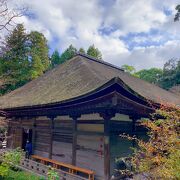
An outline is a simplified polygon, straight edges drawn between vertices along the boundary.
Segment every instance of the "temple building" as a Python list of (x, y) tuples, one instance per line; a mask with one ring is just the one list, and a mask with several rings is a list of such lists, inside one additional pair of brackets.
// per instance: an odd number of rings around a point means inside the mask
[(142, 118), (149, 118), (150, 114), (164, 102), (180, 105), (180, 97), (159, 87), (132, 76), (124, 71), (120, 68), (106, 62), (92, 58), (86, 55), (78, 54), (75, 57), (47, 72), (40, 77), (28, 83), (22, 87), (1, 97), (0, 98), (0, 116), (6, 117), (9, 121), (8, 130), (8, 134), (13, 137), (8, 140), (8, 147), (13, 148), (19, 147), (24, 148), (27, 138), (32, 142), (34, 154), (77, 166), (95, 171), (95, 178), (98, 179), (108, 180), (113, 173), (115, 165), (115, 159), (121, 157), (126, 157), (130, 155), (133, 142), (121, 138), (118, 134), (126, 133), (139, 136), (143, 138), (145, 130), (138, 125)]

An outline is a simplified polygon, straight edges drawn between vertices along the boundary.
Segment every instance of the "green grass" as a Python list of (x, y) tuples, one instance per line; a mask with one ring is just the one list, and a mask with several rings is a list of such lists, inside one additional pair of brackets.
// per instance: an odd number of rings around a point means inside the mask
[[(10, 170), (8, 175), (5, 179), (4, 177), (3, 180), (44, 180), (44, 178), (39, 177), (30, 173), (23, 171), (16, 171)], [(1, 180), (1, 176), (0, 178)]]

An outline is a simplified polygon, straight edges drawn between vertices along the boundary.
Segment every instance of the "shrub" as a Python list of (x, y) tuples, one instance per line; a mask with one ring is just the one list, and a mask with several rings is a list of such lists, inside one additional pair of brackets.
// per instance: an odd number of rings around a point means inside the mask
[(23, 153), (21, 149), (19, 148), (16, 149), (8, 151), (1, 155), (1, 159), (0, 160), (1, 160), (0, 169), (0, 177), (4, 177), (8, 176), (9, 172), (12, 167), (14, 167), (19, 164)]
[(3, 163), (4, 163), (10, 166), (15, 166), (19, 164), (24, 152), (19, 148), (18, 148), (11, 150), (4, 153), (2, 157), (2, 159)]
[(57, 172), (56, 173), (55, 169), (50, 166), (49, 169), (48, 174), (47, 172), (48, 180), (59, 180), (59, 176)]
[(7, 176), (9, 171), (9, 167), (3, 164), (1, 164), (0, 167), (0, 177), (6, 177)]
[[(132, 163), (137, 173), (145, 173), (149, 178), (154, 179), (180, 179), (180, 138), (179, 140), (180, 134), (180, 108), (172, 106), (162, 106), (161, 109), (156, 111), (152, 116), (151, 121), (147, 120), (142, 122), (142, 125), (148, 128), (149, 132), (148, 134), (150, 138), (148, 142), (145, 142), (141, 140), (136, 139), (139, 147), (134, 154), (132, 159)], [(156, 116), (161, 117), (157, 120)]]

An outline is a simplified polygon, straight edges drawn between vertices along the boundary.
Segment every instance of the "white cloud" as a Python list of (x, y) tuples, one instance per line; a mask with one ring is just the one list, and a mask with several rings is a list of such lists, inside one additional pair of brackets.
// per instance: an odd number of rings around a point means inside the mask
[(135, 66), (137, 70), (144, 68), (148, 68), (155, 67), (162, 68), (165, 62), (172, 58), (175, 58), (180, 57), (179, 48), (180, 50), (180, 40), (176, 41), (176, 40), (172, 41), (169, 41), (167, 42), (163, 45), (156, 47), (158, 46), (151, 46), (147, 48), (141, 47), (136, 47), (132, 52), (126, 53), (123, 54), (117, 57), (114, 57), (114, 59), (113, 63), (118, 65), (120, 66), (124, 64), (129, 64)]
[(118, 27), (125, 34), (129, 33), (130, 32), (148, 32), (151, 28), (155, 28), (158, 27), (166, 21), (166, 17), (164, 13), (159, 9), (154, 6), (153, 5), (153, 1), (151, 0), (135, 0), (137, 1), (131, 0), (118, 0), (109, 8), (108, 6), (108, 11), (106, 19), (106, 24), (104, 25), (110, 26), (114, 25)]
[[(56, 47), (52, 48), (57, 48), (61, 51), (71, 44), (79, 48), (83, 46), (86, 50), (90, 44), (94, 44), (102, 51), (103, 57), (106, 60), (117, 65), (128, 64), (136, 66), (138, 69), (151, 67), (155, 66), (162, 67), (163, 63), (172, 57), (180, 57), (179, 48), (180, 50), (179, 43), (180, 37), (179, 32), (180, 26), (180, 22), (174, 23), (173, 18), (174, 15), (168, 16), (165, 15), (164, 10), (165, 9), (175, 12), (174, 8), (178, 1), (176, 0), (168, 1), (170, 0), (127, 0), (113, 0), (109, 1), (99, 0), (86, 0), (88, 1), (80, 0), (30, 0), (15, 0), (13, 1), (19, 4), (24, 4), (28, 5), (30, 10), (34, 14), (35, 18), (25, 17), (18, 19), (18, 22), (24, 22), (25, 26), (28, 30), (36, 30), (45, 34), (51, 45), (54, 39), (56, 39)], [(126, 35), (128, 38), (128, 33), (147, 33), (147, 36), (136, 36), (131, 40), (138, 44), (132, 49), (130, 51), (128, 45), (129, 44), (128, 39), (123, 41), (121, 37)], [(147, 45), (149, 41), (154, 42), (163, 42), (155, 46)], [(146, 47), (139, 46), (138, 43), (148, 42), (147, 43)], [(152, 34), (150, 33), (152, 29), (158, 30), (158, 34)]]

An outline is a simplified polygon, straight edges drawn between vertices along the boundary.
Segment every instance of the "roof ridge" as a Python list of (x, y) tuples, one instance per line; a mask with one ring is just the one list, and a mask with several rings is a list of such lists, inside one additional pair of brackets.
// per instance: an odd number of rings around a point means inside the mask
[(102, 59), (100, 60), (96, 58), (86, 54), (81, 54), (83, 53), (76, 52), (76, 56), (80, 55), (78, 56), (84, 57), (98, 63), (103, 64), (108, 66), (119, 70), (123, 71), (125, 70), (117, 66), (107, 62)]

